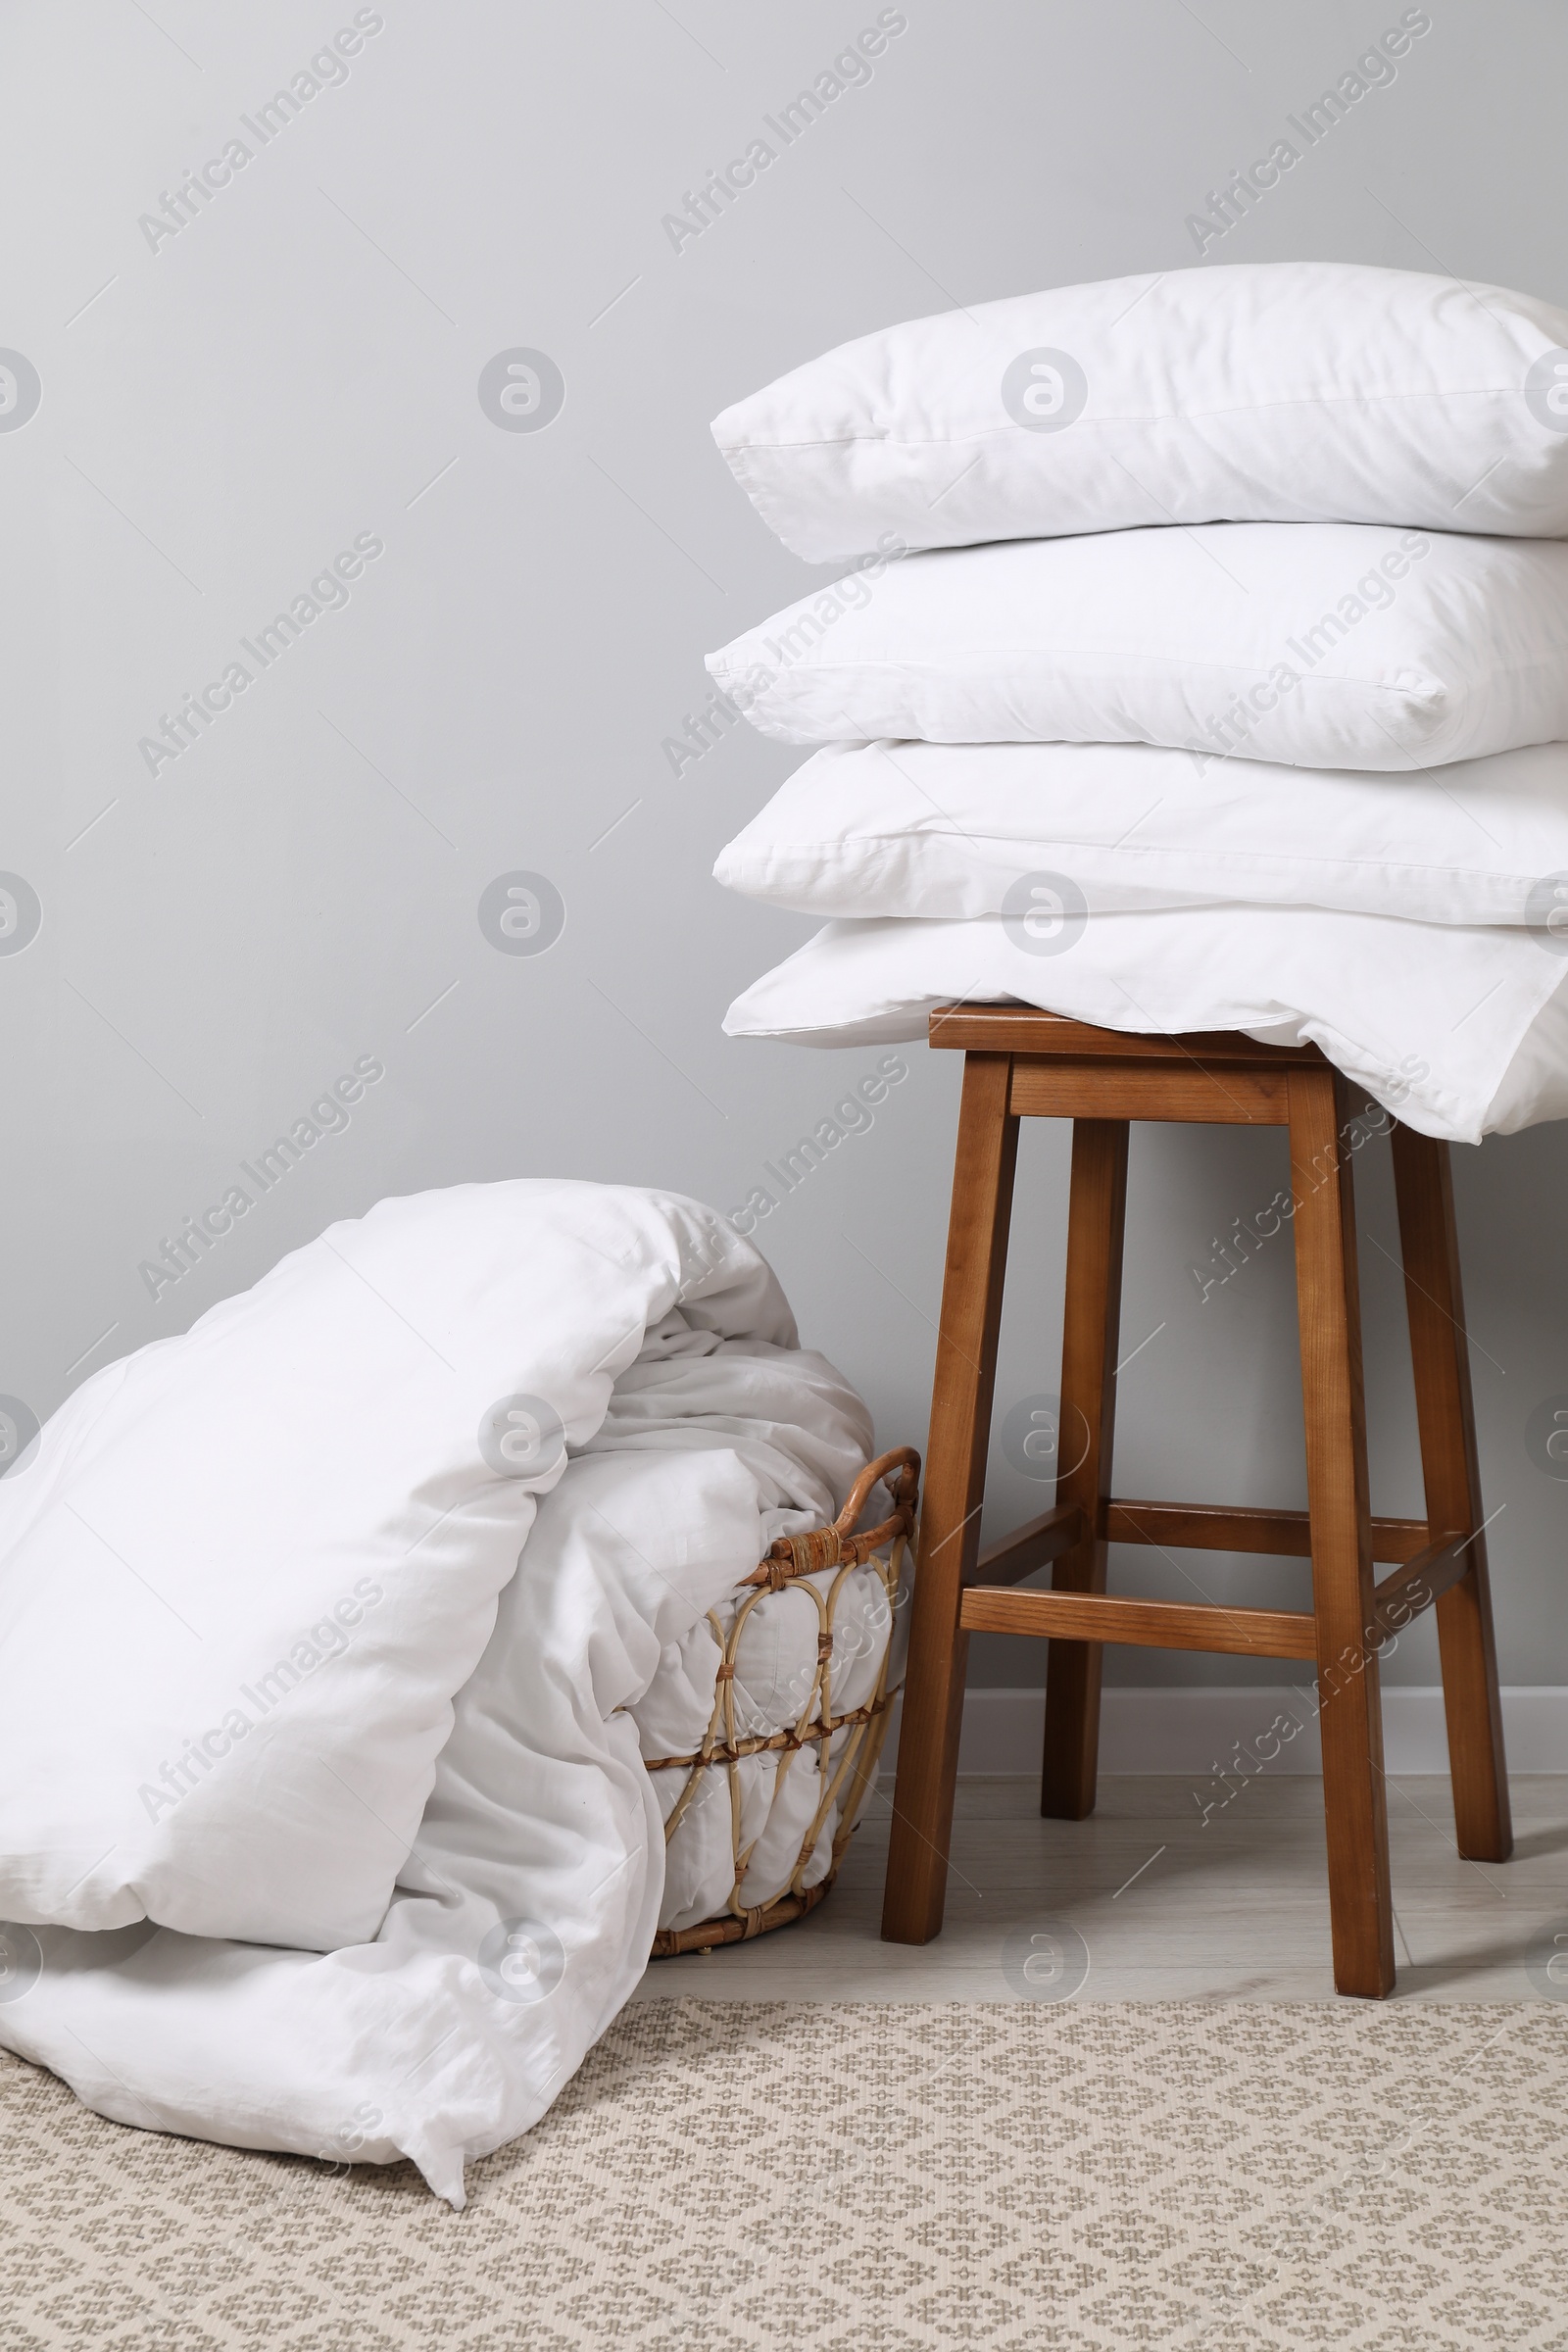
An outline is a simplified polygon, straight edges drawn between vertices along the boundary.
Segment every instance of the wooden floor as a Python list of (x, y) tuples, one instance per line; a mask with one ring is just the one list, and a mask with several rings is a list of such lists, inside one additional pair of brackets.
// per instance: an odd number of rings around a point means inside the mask
[[(1080, 1824), (1041, 1820), (1033, 1780), (960, 1779), (945, 1932), (924, 1948), (885, 1944), (878, 1935), (891, 1791), (873, 1794), (833, 1893), (804, 1922), (752, 1943), (652, 1964), (636, 1997), (990, 2001), (1019, 1998), (1015, 1970), (1030, 1934), (1062, 1923), (1084, 1939), (1090, 1963), (1080, 1998), (1303, 2000), (1333, 1997), (1320, 1782), (1302, 1775), (1254, 1779), (1204, 1822), (1188, 1779), (1102, 1778), (1098, 1813)], [(1568, 1777), (1514, 1779), (1515, 1858), (1503, 1866), (1469, 1864), (1455, 1854), (1447, 1780), (1416, 1778), (1389, 1784), (1398, 1999), (1511, 2000), (1541, 1998), (1527, 1966), (1568, 1924)]]

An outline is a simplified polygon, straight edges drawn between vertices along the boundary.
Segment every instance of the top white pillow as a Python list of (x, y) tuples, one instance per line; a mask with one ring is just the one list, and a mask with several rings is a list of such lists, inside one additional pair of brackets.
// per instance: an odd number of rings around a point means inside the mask
[(848, 560), (893, 532), (910, 549), (1211, 520), (1348, 520), (1516, 536), (1568, 536), (1568, 313), (1516, 292), (1436, 276), (1353, 265), (1291, 263), (1195, 269), (1046, 291), (900, 324), (841, 346), (725, 410), (711, 426), (719, 448), (762, 517), (791, 551), (813, 562)]

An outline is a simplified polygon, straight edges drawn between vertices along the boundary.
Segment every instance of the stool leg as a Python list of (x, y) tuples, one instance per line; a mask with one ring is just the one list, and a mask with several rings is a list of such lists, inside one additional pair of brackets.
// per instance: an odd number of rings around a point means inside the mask
[(965, 1062), (901, 1730), (882, 1930), (886, 1940), (922, 1944), (939, 1933), (943, 1922), (968, 1637), (958, 1623), (962, 1591), (977, 1558), (1019, 1121), (1007, 1111), (1010, 1055), (970, 1052)]
[(1395, 1974), (1379, 1674), (1373, 1620), (1373, 1584), (1355, 1228), (1350, 1162), (1339, 1142), (1344, 1100), (1333, 1070), (1291, 1071), (1287, 1081), (1319, 1698), (1335, 1983), (1341, 1993), (1381, 1998), (1394, 1987)]
[[(1394, 1126), (1393, 1149), (1428, 1519), (1434, 1541), (1440, 1533), (1480, 1530), (1483, 1518), (1448, 1146), (1401, 1125)], [(1466, 1574), (1436, 1604), (1458, 1852), (1468, 1858), (1501, 1862), (1511, 1854), (1512, 1838), (1485, 1534), (1476, 1533), (1468, 1549)]]
[[(1074, 1121), (1070, 1186), (1056, 1501), (1081, 1507), (1090, 1531), (1098, 1530), (1110, 1484), (1129, 1142), (1128, 1122), (1081, 1118)], [(1077, 1820), (1091, 1814), (1096, 1803), (1102, 1644), (1052, 1639), (1049, 1649), (1041, 1811), (1048, 1818)], [(1054, 1565), (1053, 1590), (1102, 1593), (1106, 1580), (1107, 1544), (1094, 1532)]]

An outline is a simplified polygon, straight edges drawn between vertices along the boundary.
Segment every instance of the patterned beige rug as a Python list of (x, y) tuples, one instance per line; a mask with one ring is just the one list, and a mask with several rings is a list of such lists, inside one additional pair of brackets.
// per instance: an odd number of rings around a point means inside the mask
[(654, 2001), (629, 2009), (536, 2132), (470, 2170), (470, 2208), (455, 2216), (407, 2169), (350, 2172), (141, 2133), (92, 2117), (55, 2080), (0, 2059), (0, 2344), (8, 2352), (69, 2346), (87, 2352), (558, 2352), (558, 2348), (896, 2352), (926, 2346), (1046, 2352), (1054, 2347), (1356, 2348), (1356, 2352), (1568, 2351), (1568, 2006), (759, 2004)]

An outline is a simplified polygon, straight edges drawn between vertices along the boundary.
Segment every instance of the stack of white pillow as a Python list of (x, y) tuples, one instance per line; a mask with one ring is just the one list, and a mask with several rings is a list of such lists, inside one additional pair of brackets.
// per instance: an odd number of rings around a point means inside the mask
[(751, 897), (827, 918), (825, 930), (731, 1007), (728, 1030), (828, 1045), (917, 1037), (944, 1001), (1012, 999), (1121, 1030), (1240, 1030), (1283, 1042), (1311, 1041), (1413, 1126), (1461, 1140), (1568, 1113), (1568, 314), (1495, 287), (1355, 266), (1292, 264), (1200, 270), (1046, 292), (900, 325), (840, 348), (724, 412), (713, 434), (757, 511), (793, 552), (851, 570), (709, 659), (719, 688), (766, 735), (819, 749), (719, 858), (717, 878)]

